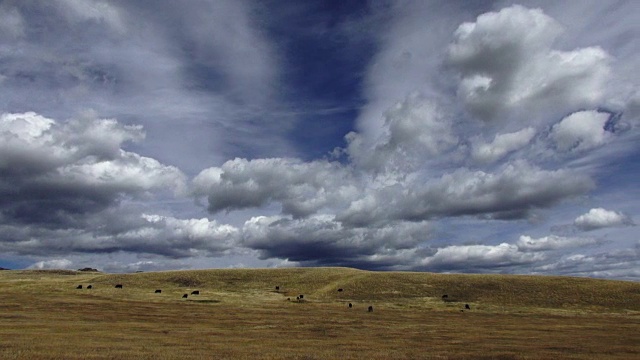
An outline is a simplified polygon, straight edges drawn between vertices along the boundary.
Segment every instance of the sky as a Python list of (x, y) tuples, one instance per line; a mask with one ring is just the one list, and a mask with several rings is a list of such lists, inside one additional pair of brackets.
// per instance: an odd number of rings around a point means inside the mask
[(108, 273), (208, 268), (342, 266), (371, 270), (560, 275), (640, 281), (640, 239), (637, 235), (640, 209), (640, 71), (640, 2), (636, 1), (286, 1), (196, 0), (190, 1), (0, 0), (0, 268), (97, 268)]

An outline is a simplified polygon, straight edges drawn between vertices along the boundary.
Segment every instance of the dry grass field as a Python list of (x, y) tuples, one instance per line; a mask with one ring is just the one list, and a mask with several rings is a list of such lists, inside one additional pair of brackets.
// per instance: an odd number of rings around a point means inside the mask
[[(640, 359), (640, 283), (563, 277), (373, 272), (342, 268), (296, 268), (289, 269), (203, 270), (124, 274), (111, 274), (68, 271), (0, 271), (0, 359), (424, 359)], [(199, 290), (201, 295), (181, 296)], [(304, 301), (295, 301), (299, 294), (304, 294)], [(115, 284), (123, 284), (122, 290), (114, 288)], [(462, 312), (466, 303), (472, 308)]]

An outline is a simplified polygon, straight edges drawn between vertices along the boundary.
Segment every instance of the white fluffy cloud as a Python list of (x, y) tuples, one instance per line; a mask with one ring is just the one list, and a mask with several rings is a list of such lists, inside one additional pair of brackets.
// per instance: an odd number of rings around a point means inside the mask
[(70, 269), (73, 263), (67, 259), (53, 259), (49, 260), (39, 261), (29, 266), (28, 268), (33, 269)]
[(593, 182), (586, 176), (567, 170), (546, 171), (524, 162), (520, 161), (505, 166), (497, 173), (470, 170), (463, 168), (447, 174), (426, 183), (421, 179), (415, 181), (392, 185), (371, 191), (364, 197), (351, 203), (349, 208), (336, 216), (340, 220), (348, 223), (361, 225), (386, 219), (418, 220), (447, 216), (478, 215), (488, 215), (495, 218), (519, 218), (526, 217), (527, 212), (532, 209), (549, 207), (564, 199), (584, 193), (594, 187)]
[(564, 118), (557, 124), (552, 127), (550, 135), (558, 149), (563, 152), (572, 151), (577, 152), (591, 149), (605, 144), (613, 135), (609, 132), (605, 131), (605, 125), (610, 117), (609, 113), (594, 111), (581, 111), (572, 114)]
[(578, 247), (588, 245), (593, 245), (597, 243), (596, 239), (587, 238), (565, 237), (551, 235), (536, 239), (526, 235), (521, 235), (516, 244), (519, 249), (523, 251), (539, 251), (554, 250), (566, 248)]
[(453, 130), (451, 117), (432, 99), (428, 99), (415, 93), (408, 96), (404, 101), (396, 103), (385, 113), (382, 133), (373, 149), (369, 149), (360, 134), (352, 133), (347, 135), (349, 156), (360, 166), (377, 170), (392, 170), (410, 171), (427, 160), (441, 155), (446, 151), (457, 145), (459, 140)]
[(593, 208), (588, 213), (581, 215), (574, 220), (574, 225), (580, 229), (586, 231), (602, 228), (630, 225), (634, 224), (630, 217), (622, 213), (604, 209), (602, 208)]
[[(35, 188), (66, 190), (81, 197), (84, 191), (102, 192), (113, 199), (122, 194), (132, 195), (155, 189), (165, 188), (180, 192), (185, 190), (185, 177), (177, 168), (161, 164), (157, 160), (126, 151), (121, 148), (124, 142), (141, 140), (145, 135), (139, 126), (122, 125), (111, 119), (98, 119), (92, 118), (76, 119), (61, 123), (32, 112), (13, 114), (1, 114), (0, 119), (0, 183), (12, 182), (12, 195)], [(21, 201), (18, 194), (14, 201)]]
[(519, 149), (528, 144), (536, 134), (536, 130), (530, 126), (514, 133), (496, 134), (492, 142), (490, 143), (476, 143), (473, 148), (472, 155), (475, 160), (484, 163), (490, 163), (499, 160), (511, 152)]
[(272, 158), (251, 160), (237, 159), (228, 161), (219, 168), (204, 169), (193, 181), (195, 196), (208, 196), (209, 210), (213, 212), (234, 210), (262, 206), (275, 201), (282, 205), (284, 213), (293, 215), (296, 217), (305, 216), (316, 212), (327, 206), (333, 206), (349, 199), (359, 192), (350, 170), (337, 163), (322, 161), (305, 162), (295, 159)]
[(544, 260), (544, 255), (539, 253), (529, 253), (523, 252), (515, 245), (506, 243), (502, 243), (494, 246), (488, 245), (454, 245), (438, 249), (434, 255), (422, 261), (422, 265), (431, 268), (456, 270), (454, 269), (471, 269), (496, 268), (526, 264)]
[(448, 61), (461, 75), (458, 91), (459, 96), (473, 114), (485, 120), (493, 120), (507, 111), (517, 109), (522, 115), (529, 111), (529, 117), (540, 111), (548, 111), (547, 107), (571, 108), (596, 105), (604, 94), (604, 87), (610, 72), (608, 54), (598, 46), (569, 51), (552, 50), (553, 41), (562, 33), (562, 27), (540, 9), (530, 9), (517, 5), (500, 10), (480, 15), (475, 22), (462, 23), (455, 33), (455, 41), (449, 48)]

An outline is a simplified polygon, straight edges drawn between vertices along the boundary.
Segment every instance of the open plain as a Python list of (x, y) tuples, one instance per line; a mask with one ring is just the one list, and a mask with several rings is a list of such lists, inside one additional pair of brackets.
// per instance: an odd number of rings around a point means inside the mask
[(496, 275), (473, 275), (391, 272), (373, 272), (344, 268), (294, 268), (179, 271), (125, 274), (112, 274), (58, 270), (0, 271), (0, 359), (397, 359), (639, 359), (640, 352), (640, 283), (567, 277)]

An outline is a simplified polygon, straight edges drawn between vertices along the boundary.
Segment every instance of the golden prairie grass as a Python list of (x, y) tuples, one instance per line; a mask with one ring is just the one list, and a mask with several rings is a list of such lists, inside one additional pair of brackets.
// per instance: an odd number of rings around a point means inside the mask
[[(0, 359), (370, 359), (640, 359), (640, 283), (561, 277), (372, 272), (343, 268), (297, 268), (293, 269), (255, 269), (179, 271), (127, 274), (112, 274), (52, 271), (0, 271)], [(199, 289), (200, 295), (181, 297)], [(370, 304), (375, 308), (370, 314), (366, 309)], [(472, 309), (460, 312), (467, 303)], [(122, 284), (124, 289), (115, 289), (114, 284)], [(305, 301), (294, 300), (302, 293)], [(162, 289), (162, 294), (155, 294), (154, 289)]]

